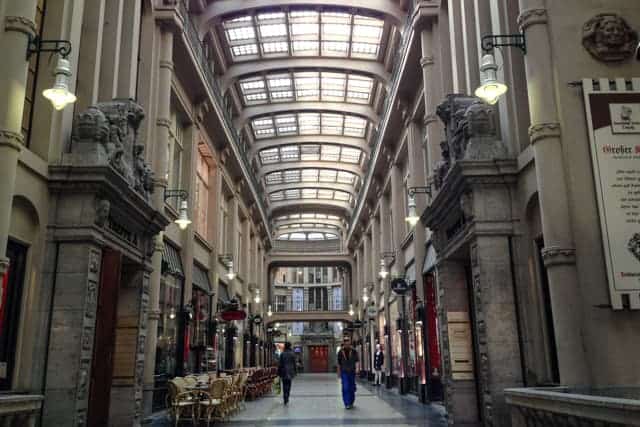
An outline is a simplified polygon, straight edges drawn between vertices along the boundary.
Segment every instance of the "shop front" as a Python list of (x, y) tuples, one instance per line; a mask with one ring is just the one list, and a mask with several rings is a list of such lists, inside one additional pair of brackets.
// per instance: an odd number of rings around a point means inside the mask
[(422, 363), (421, 383), (425, 389), (421, 392), (425, 397), (427, 401), (443, 401), (442, 372), (440, 346), (438, 331), (439, 329), (437, 311), (436, 266), (437, 255), (434, 247), (429, 244), (425, 254), (425, 259), (423, 265), (423, 270), (424, 302), (422, 312), (422, 328), (424, 340), (424, 345), (419, 346), (418, 349), (424, 347), (424, 360)]
[(190, 321), (187, 334), (188, 340), (188, 344), (186, 347), (188, 350), (187, 360), (189, 373), (199, 373), (213, 371), (216, 369), (216, 357), (214, 348), (214, 342), (211, 331), (214, 327), (212, 319), (211, 300), (212, 300), (211, 287), (207, 271), (202, 267), (194, 263), (193, 270), (193, 283), (192, 292)]
[(159, 410), (165, 406), (168, 380), (176, 376), (178, 367), (178, 341), (183, 335), (179, 330), (179, 322), (178, 315), (181, 310), (180, 303), (183, 291), (184, 279), (184, 273), (178, 249), (170, 243), (165, 241), (162, 257), (162, 264), (159, 299), (159, 318), (158, 322), (156, 356), (154, 375), (153, 410)]

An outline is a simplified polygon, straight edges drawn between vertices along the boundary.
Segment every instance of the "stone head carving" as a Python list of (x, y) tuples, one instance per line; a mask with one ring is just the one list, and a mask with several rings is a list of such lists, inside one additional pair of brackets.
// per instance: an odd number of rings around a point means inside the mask
[(73, 139), (78, 142), (92, 142), (97, 141), (101, 143), (105, 141), (109, 133), (109, 126), (106, 118), (102, 111), (95, 106), (90, 106), (87, 110), (80, 114), (79, 114), (74, 123)]
[(596, 15), (584, 24), (582, 41), (585, 48), (593, 57), (601, 61), (608, 62), (614, 62), (623, 61), (633, 56), (638, 43), (638, 33), (629, 26), (625, 19), (616, 14), (605, 13)]
[(108, 218), (110, 210), (110, 201), (106, 199), (96, 199), (96, 206), (95, 223), (100, 227), (104, 226)]
[(467, 129), (467, 133), (469, 137), (495, 136), (496, 132), (492, 107), (480, 101), (476, 101), (467, 108), (465, 114), (468, 126)]

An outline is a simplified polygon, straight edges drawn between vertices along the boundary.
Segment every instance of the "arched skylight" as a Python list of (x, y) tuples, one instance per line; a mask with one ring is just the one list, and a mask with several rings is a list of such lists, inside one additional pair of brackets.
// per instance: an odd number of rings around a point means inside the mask
[(373, 97), (373, 92), (375, 85), (375, 79), (365, 75), (332, 71), (281, 71), (268, 74), (242, 78), (238, 83), (245, 105), (256, 105), (281, 102), (302, 101), (315, 101), (342, 102), (362, 104), (370, 104)]
[(344, 201), (350, 203), (353, 201), (353, 194), (344, 191), (312, 188), (303, 188), (301, 189), (294, 189), (272, 192), (269, 196), (269, 201), (274, 202), (288, 200), (308, 199), (333, 200)]
[(265, 176), (265, 184), (272, 185), (292, 183), (299, 183), (303, 182), (308, 183), (313, 182), (336, 183), (356, 185), (358, 181), (359, 177), (351, 172), (343, 171), (332, 169), (317, 169), (310, 168), (306, 169), (287, 169), (270, 173)]
[(295, 112), (278, 114), (271, 116), (265, 116), (254, 118), (251, 123), (255, 139), (271, 138), (280, 136), (303, 135), (325, 135), (346, 136), (362, 138), (366, 137), (369, 126), (368, 120), (358, 116), (347, 114), (315, 112)]
[(303, 232), (295, 232), (291, 233), (286, 233), (278, 236), (277, 240), (294, 241), (308, 241), (331, 240), (335, 240), (340, 239), (338, 235), (333, 233), (311, 232), (301, 233)]
[(380, 57), (381, 45), (385, 24), (382, 19), (347, 12), (333, 11), (322, 11), (306, 9), (293, 9), (289, 11), (261, 12), (254, 15), (246, 15), (234, 17), (223, 22), (223, 27), (232, 60), (239, 61), (273, 57), (294, 56), (318, 56), (352, 58), (376, 60)]
[(307, 144), (299, 145), (285, 145), (261, 150), (259, 153), (260, 160), (262, 165), (291, 161), (323, 161), (340, 162), (356, 164), (360, 164), (362, 159), (362, 150), (355, 148), (329, 144)]

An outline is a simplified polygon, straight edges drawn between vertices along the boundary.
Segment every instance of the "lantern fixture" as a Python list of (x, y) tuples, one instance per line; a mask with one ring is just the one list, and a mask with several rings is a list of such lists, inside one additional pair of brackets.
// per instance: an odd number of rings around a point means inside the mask
[(37, 36), (30, 38), (27, 47), (26, 59), (29, 60), (32, 54), (43, 52), (51, 52), (58, 53), (60, 56), (57, 61), (56, 67), (54, 72), (55, 80), (54, 84), (52, 88), (46, 89), (42, 92), (43, 96), (51, 102), (54, 108), (59, 111), (65, 108), (69, 104), (74, 103), (77, 99), (75, 95), (69, 90), (72, 74), (71, 64), (67, 58), (71, 51), (71, 43), (67, 40), (44, 40)]
[(165, 190), (164, 197), (165, 201), (171, 198), (179, 198), (180, 200), (179, 214), (177, 219), (174, 221), (178, 226), (181, 230), (185, 230), (192, 222), (188, 216), (188, 204), (187, 200), (188, 196), (188, 192), (180, 189), (174, 190)]
[(388, 272), (386, 268), (386, 264), (384, 258), (381, 258), (380, 261), (380, 267), (379, 276), (381, 279), (385, 279), (388, 275), (389, 272)]
[(526, 41), (524, 33), (517, 34), (495, 35), (492, 34), (483, 36), (481, 40), (481, 46), (484, 54), (481, 60), (480, 68), (481, 74), (481, 85), (474, 91), (474, 95), (482, 99), (487, 103), (491, 105), (495, 104), (502, 95), (507, 92), (508, 88), (503, 82), (499, 81), (497, 74), (498, 67), (495, 60), (493, 53), (495, 47), (515, 47), (521, 49), (524, 55), (526, 52)]
[(355, 313), (353, 308), (353, 304), (350, 304), (349, 307), (349, 314), (350, 316), (354, 316)]
[(267, 316), (270, 317), (273, 315), (272, 308), (272, 306), (270, 305), (268, 305)]

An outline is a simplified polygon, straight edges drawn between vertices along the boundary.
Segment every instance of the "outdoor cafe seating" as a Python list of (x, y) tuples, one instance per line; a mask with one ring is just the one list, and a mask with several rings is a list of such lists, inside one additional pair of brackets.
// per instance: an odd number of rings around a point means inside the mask
[(244, 403), (246, 399), (254, 400), (270, 392), (273, 382), (277, 375), (277, 368), (247, 368), (219, 374), (215, 373), (194, 375), (172, 378), (168, 383), (167, 407), (169, 416), (176, 426), (185, 421), (197, 426), (204, 424), (210, 426), (212, 422), (228, 420), (230, 416), (245, 408)]

